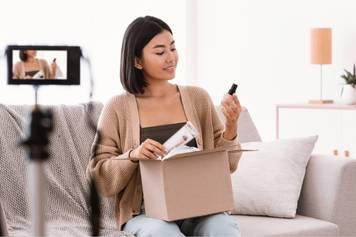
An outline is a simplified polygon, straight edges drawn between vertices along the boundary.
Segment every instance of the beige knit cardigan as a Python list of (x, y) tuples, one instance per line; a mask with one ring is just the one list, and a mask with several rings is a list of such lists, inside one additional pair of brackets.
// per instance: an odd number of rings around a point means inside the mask
[[(115, 210), (118, 227), (121, 230), (123, 224), (125, 223), (135, 215), (139, 213), (143, 195), (141, 179), (138, 163), (134, 163), (129, 160), (119, 160), (111, 158), (127, 158), (130, 150), (135, 148), (140, 145), (140, 128), (137, 103), (134, 95), (129, 93), (125, 93), (111, 98), (103, 109), (99, 118), (98, 127), (102, 137), (99, 144), (97, 142), (97, 135), (93, 145), (93, 152), (96, 146), (96, 154), (93, 154), (87, 168), (87, 176), (95, 180), (100, 194), (107, 197), (114, 197), (116, 205)], [(198, 87), (188, 86), (178, 86), (183, 106), (187, 120), (192, 122), (199, 133), (197, 140), (198, 149), (211, 149), (221, 146), (234, 146), (238, 149), (240, 145), (237, 138), (231, 141), (224, 139), (222, 135), (225, 127), (219, 119), (213, 103), (210, 97), (206, 91)], [(241, 154), (240, 152), (229, 152), (230, 173), (236, 170)]]

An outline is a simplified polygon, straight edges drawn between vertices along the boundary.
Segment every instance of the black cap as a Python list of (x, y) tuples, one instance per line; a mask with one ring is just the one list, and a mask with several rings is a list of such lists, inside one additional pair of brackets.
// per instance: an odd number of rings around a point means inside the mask
[(228, 94), (233, 95), (236, 91), (237, 87), (238, 87), (236, 83), (235, 85), (234, 82), (228, 92)]

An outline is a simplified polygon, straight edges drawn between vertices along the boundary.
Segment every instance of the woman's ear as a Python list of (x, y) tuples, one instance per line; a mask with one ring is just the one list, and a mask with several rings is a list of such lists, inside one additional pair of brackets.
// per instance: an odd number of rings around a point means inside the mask
[(135, 57), (135, 64), (134, 65), (137, 69), (142, 70), (143, 68), (141, 62), (141, 60), (137, 57)]

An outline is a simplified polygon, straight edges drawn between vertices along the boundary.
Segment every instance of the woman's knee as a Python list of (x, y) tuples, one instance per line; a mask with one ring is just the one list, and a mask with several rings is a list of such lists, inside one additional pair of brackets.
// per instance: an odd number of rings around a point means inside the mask
[(218, 214), (217, 214), (206, 216), (199, 218), (199, 220), (196, 225), (195, 228), (194, 234), (198, 235), (211, 236), (227, 236), (227, 237), (231, 236), (237, 237), (241, 236), (239, 227), (237, 222), (230, 216), (224, 213), (220, 213)]
[(158, 237), (160, 236), (165, 237), (169, 236), (176, 237), (184, 237), (177, 225), (174, 223), (167, 222), (163, 221), (159, 221), (159, 223), (156, 222), (155, 224), (148, 227), (141, 231), (145, 234), (142, 236), (147, 236)]
[(162, 220), (146, 217), (142, 217), (135, 220), (130, 220), (125, 226), (123, 230), (130, 233), (135, 235), (137, 237), (158, 237), (163, 236), (182, 237), (184, 236), (180, 231), (179, 227), (173, 222), (167, 222)]

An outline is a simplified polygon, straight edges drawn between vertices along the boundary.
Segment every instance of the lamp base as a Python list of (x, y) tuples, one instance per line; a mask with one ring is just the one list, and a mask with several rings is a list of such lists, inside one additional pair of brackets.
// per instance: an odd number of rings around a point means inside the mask
[(312, 104), (330, 104), (335, 102), (332, 100), (323, 100), (319, 99), (317, 100), (309, 100), (309, 102), (307, 103)]

